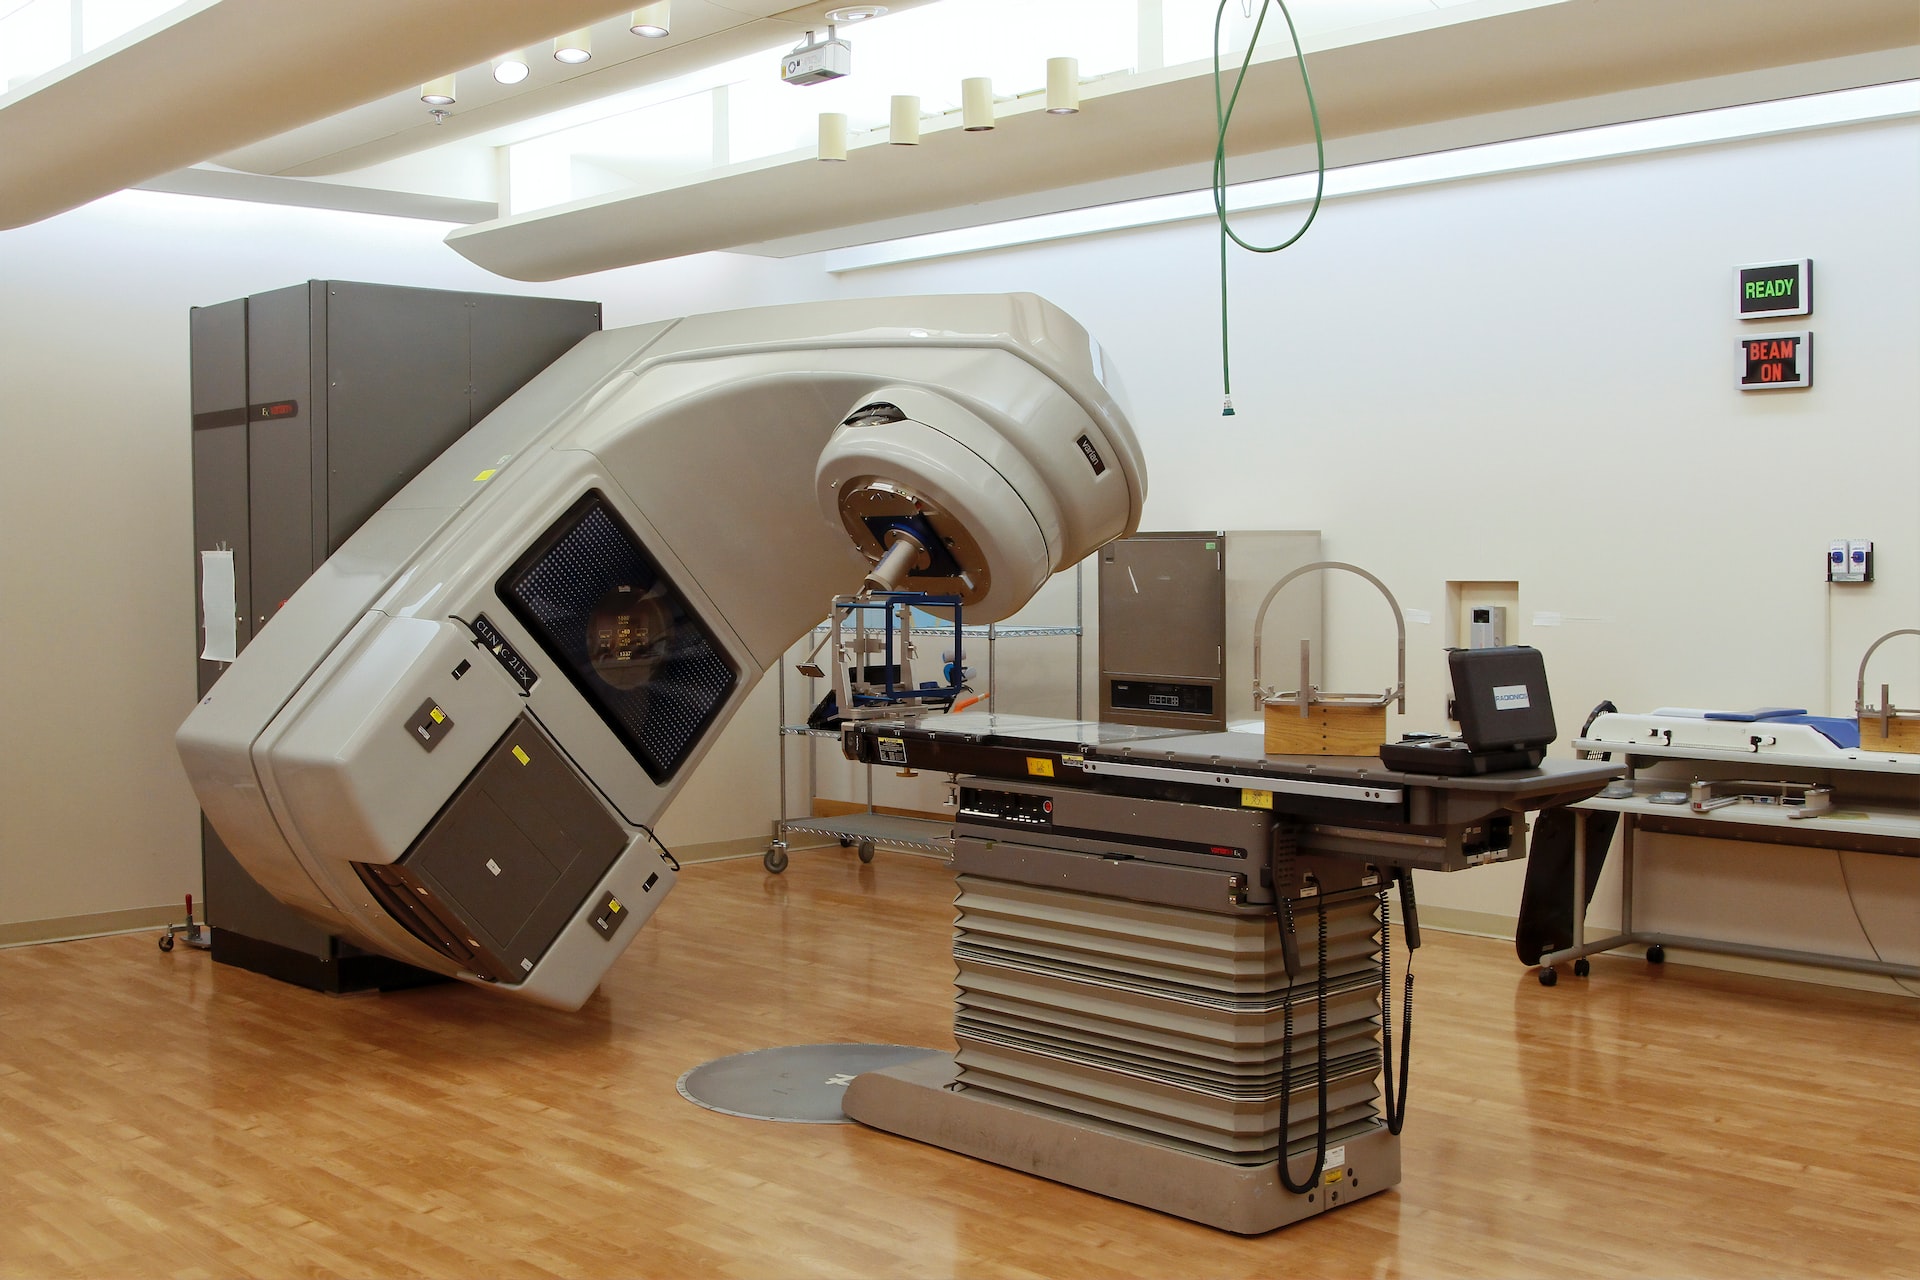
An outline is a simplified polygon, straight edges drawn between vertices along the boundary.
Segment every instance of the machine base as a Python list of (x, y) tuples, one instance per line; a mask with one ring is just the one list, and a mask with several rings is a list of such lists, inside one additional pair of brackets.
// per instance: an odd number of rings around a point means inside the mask
[(212, 938), (211, 955), (215, 962), (257, 973), (291, 984), (330, 994), (346, 994), (370, 990), (398, 990), (450, 981), (448, 977), (383, 956), (360, 953), (324, 958), (215, 927), (208, 930)]
[[(958, 1069), (951, 1055), (940, 1055), (855, 1077), (841, 1102), (845, 1114), (863, 1125), (1238, 1234), (1256, 1236), (1397, 1185), (1401, 1177), (1399, 1141), (1382, 1126), (1332, 1145), (1344, 1149), (1344, 1161), (1324, 1174), (1320, 1188), (1298, 1197), (1281, 1186), (1274, 1166), (1241, 1166), (1131, 1136), (1118, 1126), (1018, 1102), (978, 1089), (955, 1089)], [(1304, 1178), (1310, 1155), (1292, 1161), (1295, 1178)]]

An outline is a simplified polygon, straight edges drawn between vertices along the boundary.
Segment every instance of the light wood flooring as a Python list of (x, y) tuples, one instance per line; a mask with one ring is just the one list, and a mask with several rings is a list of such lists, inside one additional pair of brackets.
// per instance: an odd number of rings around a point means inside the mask
[(702, 1110), (676, 1095), (679, 1074), (719, 1055), (791, 1043), (875, 1040), (950, 1048), (949, 874), (936, 862), (883, 852), (871, 867), (838, 850), (798, 854), (784, 877), (766, 876), (757, 859), (694, 866), (583, 1012), (568, 1015), (522, 1006), (461, 986), (332, 999), (220, 966), (185, 948), (163, 956), (148, 934), (0, 951), (0, 1273), (9, 1276), (1385, 1276), (1920, 1276), (1920, 1001), (1602, 957), (1592, 979), (1542, 989), (1505, 944), (1431, 933), (1419, 957), (1413, 1084), (1400, 1187), (1260, 1239), (1235, 1237), (857, 1127), (766, 1124)]

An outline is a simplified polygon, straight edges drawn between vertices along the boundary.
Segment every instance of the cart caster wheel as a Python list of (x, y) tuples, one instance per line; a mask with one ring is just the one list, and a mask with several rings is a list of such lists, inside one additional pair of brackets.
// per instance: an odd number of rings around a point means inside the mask
[(1591, 971), (1591, 967), (1589, 961), (1585, 958), (1581, 958), (1575, 961), (1573, 968), (1576, 977), (1585, 978), (1589, 976)]
[(848, 837), (840, 837), (837, 842), (841, 848), (853, 848), (857, 842), (853, 839)]
[(763, 857), (763, 864), (767, 872), (774, 874), (780, 874), (788, 867), (790, 859), (785, 849), (769, 849)]
[(1542, 986), (1551, 987), (1557, 984), (1558, 976), (1556, 969), (1552, 967), (1542, 967), (1538, 972), (1538, 980)]
[(869, 842), (861, 842), (858, 847), (857, 855), (861, 863), (871, 863), (875, 855), (875, 846)]
[(159, 950), (163, 952), (170, 952), (174, 949), (175, 941), (174, 936), (170, 933), (160, 937), (157, 942)]
[(1667, 957), (1663, 945), (1655, 944), (1647, 948), (1646, 957), (1648, 962), (1654, 964), (1662, 964)]

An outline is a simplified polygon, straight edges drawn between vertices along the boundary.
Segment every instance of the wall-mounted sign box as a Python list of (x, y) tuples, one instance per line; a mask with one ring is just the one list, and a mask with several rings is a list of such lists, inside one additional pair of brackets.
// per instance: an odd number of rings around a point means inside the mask
[(1736, 267), (1736, 278), (1739, 316), (1744, 319), (1753, 319), (1805, 315), (1811, 314), (1811, 262), (1809, 258), (1781, 263)]
[(1812, 369), (1811, 331), (1801, 331), (1746, 337), (1739, 342), (1741, 347), (1739, 386), (1743, 390), (1766, 390), (1807, 387), (1811, 385)]

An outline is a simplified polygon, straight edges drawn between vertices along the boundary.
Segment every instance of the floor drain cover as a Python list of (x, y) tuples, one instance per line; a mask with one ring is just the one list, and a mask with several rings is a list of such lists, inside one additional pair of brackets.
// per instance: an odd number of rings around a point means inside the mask
[(739, 1117), (787, 1122), (826, 1124), (853, 1123), (842, 1113), (841, 1102), (846, 1086), (859, 1074), (906, 1063), (939, 1052), (917, 1047), (881, 1044), (817, 1044), (772, 1048), (724, 1057), (691, 1069), (676, 1084), (681, 1095), (701, 1107)]

